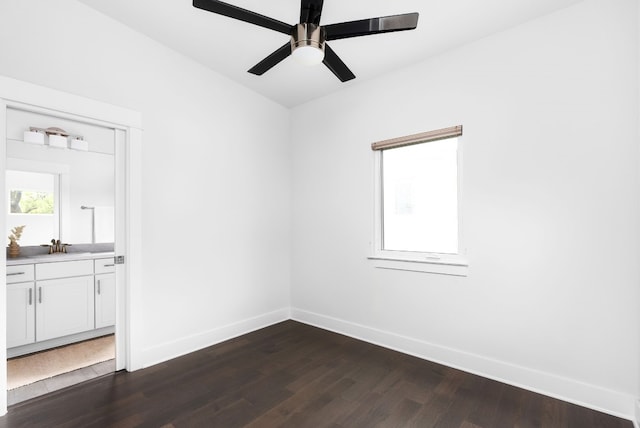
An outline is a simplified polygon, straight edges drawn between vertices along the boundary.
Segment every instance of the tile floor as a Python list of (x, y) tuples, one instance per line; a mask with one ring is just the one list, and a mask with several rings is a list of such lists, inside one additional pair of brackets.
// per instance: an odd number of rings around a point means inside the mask
[(115, 371), (115, 360), (109, 360), (104, 362), (100, 363), (67, 373), (43, 380), (8, 391), (8, 405), (16, 404), (72, 385), (111, 373)]

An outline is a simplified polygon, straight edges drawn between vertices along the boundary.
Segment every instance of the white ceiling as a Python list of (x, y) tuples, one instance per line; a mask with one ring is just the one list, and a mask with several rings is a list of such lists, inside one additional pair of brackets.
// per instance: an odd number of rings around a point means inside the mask
[[(433, 55), (579, 2), (580, 0), (353, 0), (346, 1), (325, 0), (321, 23), (325, 25), (339, 22), (419, 11), (420, 16), (417, 30), (338, 40), (328, 43), (356, 75), (356, 79), (342, 84), (324, 65), (308, 67), (299, 64), (289, 57), (262, 76), (252, 75), (246, 71), (286, 42), (289, 37), (277, 32), (194, 8), (190, 0), (78, 0), (85, 4), (287, 107), (292, 107), (380, 75), (421, 61)], [(292, 24), (299, 20), (300, 0), (227, 0), (232, 4)]]

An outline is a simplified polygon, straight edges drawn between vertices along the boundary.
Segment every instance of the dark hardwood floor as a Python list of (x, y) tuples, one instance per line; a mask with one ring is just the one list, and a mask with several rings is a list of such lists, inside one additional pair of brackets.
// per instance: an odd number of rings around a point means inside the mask
[(0, 427), (256, 427), (349, 427), (405, 427), (484, 428), (523, 427), (632, 428), (632, 423), (628, 421), (426, 361), (292, 321), (287, 321), (185, 356), (133, 373), (119, 372), (10, 407), (8, 415), (0, 418)]

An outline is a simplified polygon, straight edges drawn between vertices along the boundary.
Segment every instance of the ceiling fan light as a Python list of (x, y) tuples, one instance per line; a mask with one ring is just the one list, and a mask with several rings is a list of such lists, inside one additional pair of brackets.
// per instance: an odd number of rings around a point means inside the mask
[(295, 49), (292, 54), (295, 59), (300, 63), (307, 66), (311, 66), (321, 64), (324, 58), (324, 52), (319, 48), (312, 46), (302, 46)]
[(296, 25), (292, 34), (291, 45), (293, 57), (299, 62), (305, 65), (316, 65), (321, 63), (324, 58), (324, 52), (325, 32), (322, 27), (308, 23), (302, 23)]

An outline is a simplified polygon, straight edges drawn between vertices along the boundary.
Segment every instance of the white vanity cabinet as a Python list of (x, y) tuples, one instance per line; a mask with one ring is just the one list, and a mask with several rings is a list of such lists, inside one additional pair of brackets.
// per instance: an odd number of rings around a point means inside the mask
[(115, 269), (113, 257), (96, 259), (90, 258), (79, 260), (42, 262), (38, 261), (32, 264), (7, 265), (7, 345), (9, 358), (114, 332), (116, 307), (115, 292)]
[(8, 348), (30, 344), (35, 342), (35, 318), (34, 279), (34, 264), (26, 264), (28, 265), (7, 266), (7, 330), (6, 334), (7, 346)]
[(98, 259), (94, 260), (95, 282), (95, 328), (100, 328), (114, 325), (116, 314), (116, 295), (115, 266), (113, 256), (112, 258)]

